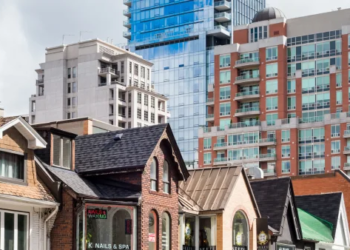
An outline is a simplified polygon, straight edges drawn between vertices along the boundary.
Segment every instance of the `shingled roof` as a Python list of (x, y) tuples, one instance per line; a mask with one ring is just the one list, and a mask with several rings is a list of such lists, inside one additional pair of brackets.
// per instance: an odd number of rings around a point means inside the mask
[(12, 116), (14, 117), (0, 117), (0, 127), (13, 120), (17, 118), (17, 116)]
[(296, 208), (293, 190), (291, 180), (288, 176), (288, 178), (280, 178), (264, 180), (251, 181), (251, 186), (260, 210), (262, 217), (268, 218), (268, 225), (279, 232), (281, 231), (283, 227), (282, 223), (285, 216), (287, 216), (287, 211), (288, 205), (292, 206), (292, 212), (295, 219), (295, 224), (296, 232), (299, 238), (301, 238), (301, 229)]
[[(172, 132), (169, 124), (159, 124), (159, 125), (121, 130), (105, 133), (81, 136), (78, 136), (75, 141), (75, 145), (76, 151), (75, 155), (76, 159), (76, 171), (80, 174), (103, 172), (124, 169), (137, 168), (144, 167), (165, 130), (179, 163), (179, 170), (184, 178), (188, 178), (188, 172)], [(117, 134), (123, 135), (120, 140), (114, 140)]]
[(332, 236), (335, 237), (335, 233), (337, 226), (338, 218), (341, 202), (342, 195), (341, 191), (336, 193), (318, 194), (315, 195), (295, 196), (297, 207), (311, 214), (329, 222), (333, 224)]

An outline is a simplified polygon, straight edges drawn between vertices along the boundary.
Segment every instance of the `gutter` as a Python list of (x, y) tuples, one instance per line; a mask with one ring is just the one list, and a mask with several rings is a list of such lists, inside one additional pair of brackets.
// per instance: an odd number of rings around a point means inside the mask
[(45, 218), (44, 227), (44, 250), (47, 250), (51, 248), (48, 248), (47, 243), (47, 237), (48, 239), (47, 232), (47, 227), (48, 221), (58, 213), (58, 211), (59, 207), (57, 205), (54, 210), (47, 218), (46, 220)]

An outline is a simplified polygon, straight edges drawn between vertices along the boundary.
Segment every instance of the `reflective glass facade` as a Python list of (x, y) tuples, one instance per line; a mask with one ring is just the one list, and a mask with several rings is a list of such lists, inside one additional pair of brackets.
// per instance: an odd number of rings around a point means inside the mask
[(130, 29), (124, 35), (129, 41), (130, 50), (139, 54), (145, 59), (154, 63), (152, 75), (152, 81), (155, 86), (156, 91), (168, 97), (168, 110), (171, 116), (169, 120), (186, 164), (195, 166), (198, 159), (198, 127), (206, 125), (206, 96), (207, 86), (214, 83), (214, 65), (213, 46), (231, 43), (230, 31), (232, 26), (249, 23), (257, 11), (265, 7), (265, 0), (255, 0), (247, 1), (243, 0), (227, 1), (201, 0), (123, 0), (128, 7), (123, 13), (130, 18), (123, 24)]

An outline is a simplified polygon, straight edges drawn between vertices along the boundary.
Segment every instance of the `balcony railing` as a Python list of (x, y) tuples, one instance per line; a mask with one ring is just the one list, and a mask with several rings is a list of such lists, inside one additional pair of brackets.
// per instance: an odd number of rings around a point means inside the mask
[(214, 98), (207, 98), (207, 103), (212, 102), (214, 102)]
[(276, 154), (270, 153), (266, 154), (260, 154), (259, 157), (261, 159), (272, 158), (276, 157)]
[(109, 73), (116, 74), (116, 70), (112, 68), (108, 67), (104, 68), (101, 68), (100, 70), (100, 74), (107, 73)]
[(130, 15), (131, 13), (129, 9), (124, 9), (123, 12), (124, 15)]
[(314, 117), (302, 118), (299, 119), (299, 123), (310, 123), (317, 122), (321, 122), (325, 119), (324, 118), (323, 116), (318, 116)]
[(350, 163), (344, 163), (344, 170), (350, 170)]
[(350, 136), (350, 130), (345, 130), (344, 132), (344, 136)]
[(231, 15), (225, 12), (221, 12), (223, 13), (216, 13), (214, 16), (214, 18), (219, 18), (223, 17), (229, 19), (230, 20), (231, 19)]
[(228, 28), (222, 25), (216, 25), (215, 24), (214, 29), (223, 29), (227, 31), (228, 31)]
[(250, 91), (240, 92), (236, 94), (236, 97), (241, 97), (253, 95), (259, 95), (259, 90), (255, 90), (257, 91)]
[(242, 113), (249, 112), (260, 111), (259, 107), (251, 107), (247, 108), (241, 108), (236, 110), (236, 113)]
[(125, 31), (123, 33), (124, 38), (125, 37), (130, 37), (131, 36), (131, 32)]
[(226, 162), (227, 161), (227, 157), (218, 157), (220, 158), (215, 158), (214, 161), (215, 163)]
[(243, 58), (245, 59), (241, 59), (236, 61), (236, 65), (246, 64), (251, 63), (259, 63), (259, 61), (260, 63), (259, 58)]
[(207, 113), (206, 118), (214, 118), (214, 114), (208, 114)]
[(276, 173), (275, 169), (263, 169), (264, 174), (269, 175), (275, 175)]
[(244, 122), (234, 123), (229, 125), (229, 128), (234, 129), (238, 128), (242, 128), (256, 126), (260, 126), (262, 122), (258, 121), (253, 120), (253, 121)]
[(259, 74), (243, 74), (245, 75), (238, 76), (236, 77), (236, 81), (241, 81), (253, 79), (258, 79), (260, 77)]
[(220, 6), (224, 6), (224, 5), (230, 8), (231, 7), (231, 3), (227, 1), (217, 1), (219, 2), (214, 2), (214, 6), (216, 7)]

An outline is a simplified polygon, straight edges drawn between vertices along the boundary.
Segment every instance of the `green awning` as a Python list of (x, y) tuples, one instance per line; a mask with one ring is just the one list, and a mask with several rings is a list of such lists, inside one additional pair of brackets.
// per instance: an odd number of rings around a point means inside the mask
[(302, 230), (303, 239), (306, 240), (317, 241), (328, 242), (333, 243), (332, 230), (333, 232), (333, 224), (327, 221), (313, 215), (299, 208), (297, 208)]

